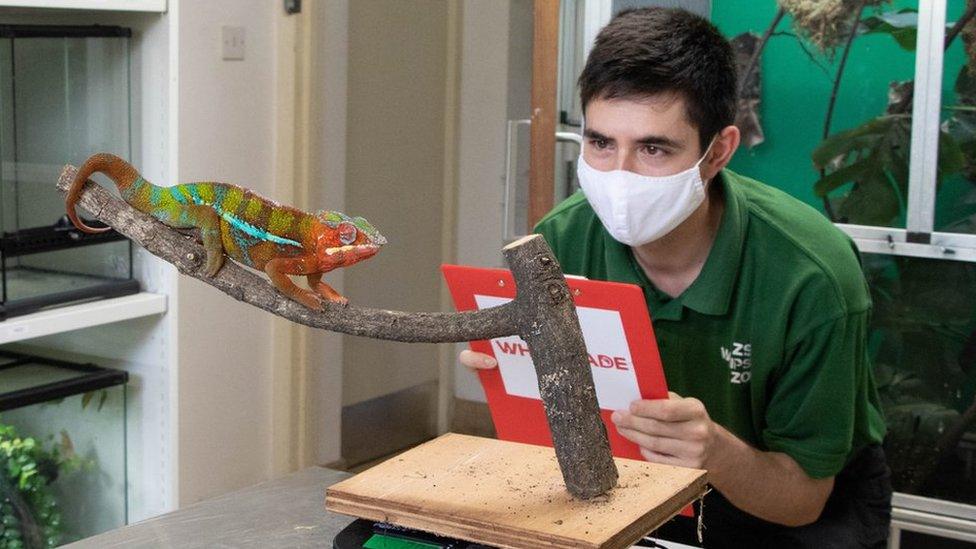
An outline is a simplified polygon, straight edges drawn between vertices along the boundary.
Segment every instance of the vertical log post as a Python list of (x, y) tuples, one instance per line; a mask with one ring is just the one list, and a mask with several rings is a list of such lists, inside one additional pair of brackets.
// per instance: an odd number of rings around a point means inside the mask
[(519, 335), (527, 342), (537, 374), (540, 391), (559, 464), (570, 492), (580, 498), (590, 498), (604, 493), (616, 484), (618, 473), (613, 461), (605, 426), (601, 418), (591, 371), (574, 303), (559, 264), (541, 235), (534, 234), (515, 241), (504, 248), (503, 253), (512, 271), (517, 287), (516, 303)]

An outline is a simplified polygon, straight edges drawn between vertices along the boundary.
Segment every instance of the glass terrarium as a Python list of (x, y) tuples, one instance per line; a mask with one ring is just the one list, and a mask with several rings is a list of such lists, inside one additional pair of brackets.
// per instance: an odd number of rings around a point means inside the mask
[(94, 535), (127, 524), (126, 456), (126, 372), (99, 367), (5, 351), (0, 351), (0, 547), (48, 547)]
[(0, 318), (23, 314), (51, 305), (138, 292), (138, 282), (132, 279), (132, 244), (114, 231), (93, 235), (78, 232), (65, 217), (63, 197), (54, 187), (65, 164), (79, 164), (95, 152), (111, 152), (127, 159), (130, 155), (129, 29), (103, 26), (81, 27), (0, 25), (0, 227), (0, 280), (2, 287)]
[(976, 265), (971, 263), (865, 254), (864, 263), (875, 306), (868, 346), (875, 366), (876, 381), (889, 426), (885, 447), (895, 487), (899, 492), (976, 506), (976, 319)]

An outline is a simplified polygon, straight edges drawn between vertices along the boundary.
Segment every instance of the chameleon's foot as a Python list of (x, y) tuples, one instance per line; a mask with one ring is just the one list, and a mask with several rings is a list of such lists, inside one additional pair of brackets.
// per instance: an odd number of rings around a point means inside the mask
[(222, 254), (208, 253), (206, 258), (205, 273), (207, 277), (214, 277), (219, 271), (223, 265), (224, 261), (224, 255)]
[(324, 304), (322, 298), (312, 292), (305, 290), (300, 290), (297, 294), (288, 296), (290, 297), (308, 308), (318, 311), (324, 310)]
[[(264, 265), (264, 269), (274, 286), (285, 295), (291, 299), (300, 303), (311, 309), (320, 311), (324, 309), (324, 301), (337, 302), (344, 305), (347, 301), (329, 287), (321, 282), (321, 273), (311, 272), (310, 264), (315, 257), (294, 257), (292, 258), (274, 258)], [(289, 277), (288, 274), (305, 274), (310, 286), (314, 291), (298, 287)], [(327, 290), (323, 289), (323, 285)]]
[(310, 277), (310, 285), (318, 295), (330, 302), (344, 306), (348, 304), (348, 299), (337, 292), (330, 286), (320, 280), (314, 280)]

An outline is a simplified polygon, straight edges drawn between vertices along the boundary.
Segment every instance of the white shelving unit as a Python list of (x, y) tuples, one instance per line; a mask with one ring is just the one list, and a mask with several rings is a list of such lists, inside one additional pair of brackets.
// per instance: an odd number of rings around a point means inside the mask
[(46, 9), (110, 10), (115, 11), (156, 12), (165, 12), (167, 8), (167, 0), (0, 0), (0, 7), (16, 7)]
[[(135, 522), (173, 510), (179, 505), (178, 371), (178, 274), (176, 269), (138, 248), (133, 258), (135, 275), (144, 291), (139, 294), (54, 308), (0, 322), (0, 342), (29, 352), (97, 364), (130, 372), (127, 393), (127, 431), (128, 521)], [(0, 24), (43, 25), (114, 25), (132, 28), (134, 38), (130, 43), (131, 72), (132, 160), (151, 181), (171, 181), (177, 165), (174, 152), (178, 116), (175, 81), (178, 65), (177, 0), (0, 0)]]
[[(132, 267), (145, 293), (130, 300), (86, 304), (73, 319), (70, 308), (51, 312), (51, 316), (0, 324), (0, 331), (32, 331), (32, 338), (15, 343), (25, 351), (122, 369), (130, 373), (127, 396), (128, 521), (136, 522), (267, 479), (292, 467), (299, 456), (338, 451), (339, 400), (335, 386), (341, 383), (341, 362), (335, 359), (333, 339), (316, 358), (309, 416), (315, 420), (308, 448), (293, 442), (299, 438), (292, 412), (292, 368), (298, 368), (286, 342), (289, 331), (265, 312), (240, 303), (188, 277), (182, 277), (174, 267), (137, 248)], [(299, 19), (286, 16), (282, 2), (263, 0), (94, 0), (0, 1), (0, 24), (45, 25), (113, 25), (133, 30), (129, 48), (131, 162), (147, 180), (162, 185), (212, 178), (234, 182), (275, 197), (278, 173), (276, 126), (294, 92), (276, 85), (293, 59), (292, 49), (278, 44)], [(224, 61), (221, 50), (222, 26), (246, 27), (248, 44), (245, 60)], [(79, 317), (92, 313), (101, 320), (86, 326)], [(42, 337), (39, 327), (49, 322), (55, 325)], [(6, 342), (27, 334), (10, 333)]]
[(50, 309), (10, 319), (0, 323), (0, 344), (8, 344), (35, 338), (158, 314), (166, 312), (167, 300), (165, 295), (143, 292), (138, 294)]

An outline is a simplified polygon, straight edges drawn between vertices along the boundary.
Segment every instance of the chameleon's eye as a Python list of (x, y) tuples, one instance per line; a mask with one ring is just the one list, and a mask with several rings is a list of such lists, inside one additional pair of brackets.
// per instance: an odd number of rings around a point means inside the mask
[(341, 244), (346, 245), (351, 245), (356, 239), (357, 233), (357, 229), (352, 223), (342, 222), (338, 228), (338, 233)]

